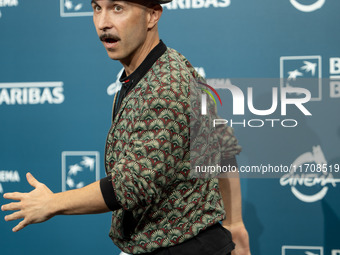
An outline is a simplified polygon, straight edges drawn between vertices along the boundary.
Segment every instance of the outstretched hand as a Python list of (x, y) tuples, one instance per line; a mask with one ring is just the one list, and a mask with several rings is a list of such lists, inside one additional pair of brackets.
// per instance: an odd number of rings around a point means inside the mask
[(17, 192), (4, 194), (4, 199), (10, 199), (19, 201), (3, 205), (1, 208), (2, 211), (17, 211), (9, 215), (5, 216), (5, 221), (11, 221), (19, 219), (24, 219), (11, 230), (14, 232), (16, 232), (31, 224), (43, 222), (49, 219), (53, 216), (49, 209), (49, 204), (52, 199), (53, 193), (47, 186), (42, 183), (38, 182), (30, 173), (27, 173), (26, 176), (28, 183), (35, 188), (35, 189), (28, 193), (23, 193)]
[(229, 225), (224, 225), (223, 223), (223, 227), (224, 227), (230, 231), (232, 235), (232, 239), (235, 244), (235, 248), (232, 252), (231, 254), (234, 255), (250, 255), (249, 236), (243, 222), (240, 222)]

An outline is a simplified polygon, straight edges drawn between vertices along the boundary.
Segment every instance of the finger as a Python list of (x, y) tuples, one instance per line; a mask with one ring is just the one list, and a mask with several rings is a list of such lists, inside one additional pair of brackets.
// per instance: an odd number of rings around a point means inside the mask
[(21, 200), (23, 198), (24, 194), (25, 193), (16, 192), (12, 192), (14, 193), (7, 193), (2, 196), (6, 199), (19, 200)]
[(17, 226), (12, 229), (13, 232), (17, 232), (27, 226), (29, 224), (24, 220), (20, 222)]
[(18, 202), (14, 203), (7, 204), (2, 206), (1, 209), (3, 211), (7, 211), (20, 210), (21, 208), (21, 204)]
[(28, 183), (35, 188), (36, 188), (39, 183), (33, 176), (31, 173), (27, 173), (26, 176)]
[(5, 216), (5, 221), (11, 221), (19, 219), (24, 218), (24, 216), (22, 212), (20, 211), (13, 213), (9, 215)]

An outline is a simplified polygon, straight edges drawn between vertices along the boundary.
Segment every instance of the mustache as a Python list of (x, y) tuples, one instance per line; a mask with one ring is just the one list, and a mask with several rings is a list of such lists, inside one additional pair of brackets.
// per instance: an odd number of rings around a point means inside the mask
[(112, 40), (117, 41), (121, 39), (117, 36), (113, 34), (107, 33), (103, 33), (105, 34), (101, 34), (99, 37), (99, 38), (101, 41)]

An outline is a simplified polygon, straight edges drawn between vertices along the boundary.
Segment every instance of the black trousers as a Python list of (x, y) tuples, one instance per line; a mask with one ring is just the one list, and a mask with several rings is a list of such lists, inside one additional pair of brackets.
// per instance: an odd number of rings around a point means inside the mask
[(218, 223), (202, 231), (197, 235), (190, 239), (184, 242), (174, 246), (162, 248), (160, 248), (150, 253), (143, 253), (146, 255), (230, 255), (235, 246), (232, 241), (231, 234), (228, 230), (223, 227)]

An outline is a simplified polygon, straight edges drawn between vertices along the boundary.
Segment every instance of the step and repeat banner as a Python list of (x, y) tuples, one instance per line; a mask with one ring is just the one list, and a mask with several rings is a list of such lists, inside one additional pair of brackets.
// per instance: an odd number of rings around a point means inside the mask
[[(214, 124), (232, 126), (243, 150), (237, 158), (241, 177), (244, 220), (249, 232), (252, 255), (340, 255), (340, 75), (340, 2), (335, 0), (175, 0), (165, 6), (159, 26), (161, 38), (166, 44), (184, 54), (211, 86), (215, 87), (221, 102), (215, 96), (220, 117)], [(3, 193), (15, 191), (28, 192), (32, 190), (24, 175), (29, 172), (55, 192), (59, 192), (82, 187), (105, 176), (103, 158), (105, 139), (109, 128), (112, 102), (119, 75), (122, 69), (120, 63), (109, 59), (94, 29), (90, 0), (0, 0), (0, 203), (4, 204)], [(17, 233), (10, 232), (16, 223), (4, 221), (5, 212), (0, 212), (0, 254), (117, 254), (121, 253), (108, 236), (111, 214), (78, 216), (58, 216), (47, 222), (30, 226)]]

